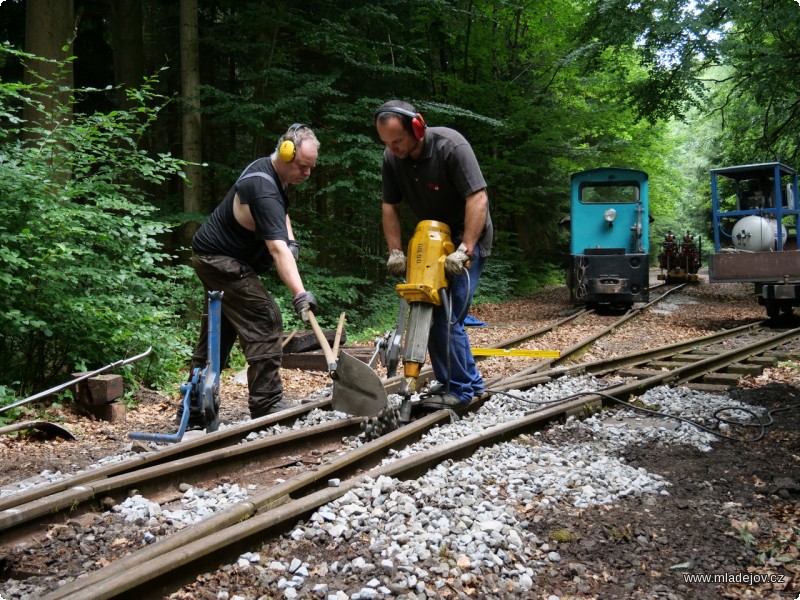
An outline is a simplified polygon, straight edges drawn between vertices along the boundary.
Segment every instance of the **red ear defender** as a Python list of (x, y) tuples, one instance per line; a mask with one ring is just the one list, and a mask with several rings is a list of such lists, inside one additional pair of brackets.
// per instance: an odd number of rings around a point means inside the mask
[(424, 136), (426, 125), (424, 119), (420, 113), (417, 113), (415, 117), (411, 121), (413, 133), (416, 139), (421, 140)]

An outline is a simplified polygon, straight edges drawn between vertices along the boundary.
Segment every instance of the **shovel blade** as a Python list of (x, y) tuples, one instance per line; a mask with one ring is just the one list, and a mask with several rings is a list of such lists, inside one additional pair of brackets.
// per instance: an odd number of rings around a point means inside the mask
[(388, 405), (388, 396), (381, 380), (370, 366), (342, 351), (339, 354), (333, 385), (331, 405), (333, 409), (355, 416), (375, 416)]
[(10, 433), (26, 429), (37, 429), (47, 434), (51, 437), (60, 437), (67, 440), (72, 440), (76, 439), (72, 432), (54, 423), (45, 421), (24, 421), (5, 426), (0, 428), (0, 434)]

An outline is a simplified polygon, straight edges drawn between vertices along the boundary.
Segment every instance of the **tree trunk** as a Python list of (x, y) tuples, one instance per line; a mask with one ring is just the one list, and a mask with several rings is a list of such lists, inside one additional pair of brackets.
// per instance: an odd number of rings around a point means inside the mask
[(127, 101), (126, 89), (140, 86), (143, 80), (144, 74), (143, 22), (141, 0), (111, 0), (111, 17), (114, 71), (115, 77), (117, 105), (123, 109), (131, 108), (131, 103)]
[(184, 187), (183, 199), (185, 212), (198, 213), (202, 211), (202, 173), (199, 164), (202, 160), (201, 133), (199, 57), (198, 18), (198, 0), (180, 0), (180, 30), (182, 105), (182, 152), (183, 159), (194, 164), (187, 165), (185, 171), (192, 185)]
[[(62, 0), (58, 2), (52, 2), (48, 0), (28, 0), (26, 8), (25, 27), (25, 48), (27, 52), (43, 58), (61, 60), (72, 54), (71, 47), (74, 37), (74, 0)], [(41, 104), (41, 111), (26, 104), (23, 117), (31, 125), (38, 125), (50, 130), (54, 129), (61, 120), (71, 118), (70, 98), (73, 81), (71, 62), (64, 65), (63, 69), (54, 63), (38, 60), (29, 60), (25, 63), (27, 68), (24, 78), (25, 84), (35, 84), (43, 79), (59, 83), (60, 89), (53, 87), (36, 98)]]

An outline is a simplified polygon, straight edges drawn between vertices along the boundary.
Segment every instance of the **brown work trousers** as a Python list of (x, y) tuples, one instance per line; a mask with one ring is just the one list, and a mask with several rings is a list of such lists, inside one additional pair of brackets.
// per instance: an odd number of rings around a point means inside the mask
[(192, 255), (192, 266), (206, 289), (205, 307), (201, 321), (200, 336), (192, 356), (192, 368), (206, 368), (208, 348), (208, 291), (223, 291), (221, 309), (220, 368), (227, 367), (231, 350), (237, 338), (248, 364), (247, 376), (249, 393), (248, 404), (253, 419), (266, 414), (272, 406), (282, 398), (283, 392), (279, 369), (281, 364), (282, 318), (278, 305), (266, 290), (258, 274), (250, 267), (232, 258), (221, 255)]

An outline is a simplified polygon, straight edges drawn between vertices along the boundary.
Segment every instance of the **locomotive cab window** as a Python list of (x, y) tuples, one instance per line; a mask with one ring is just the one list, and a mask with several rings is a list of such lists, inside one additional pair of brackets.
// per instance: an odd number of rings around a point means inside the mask
[(606, 204), (629, 203), (635, 203), (639, 201), (639, 187), (637, 183), (633, 182), (624, 182), (613, 181), (609, 182), (585, 182), (580, 185), (580, 202), (587, 204)]

